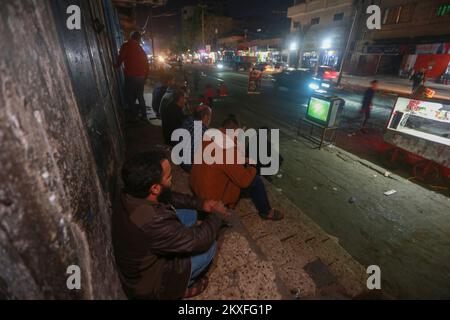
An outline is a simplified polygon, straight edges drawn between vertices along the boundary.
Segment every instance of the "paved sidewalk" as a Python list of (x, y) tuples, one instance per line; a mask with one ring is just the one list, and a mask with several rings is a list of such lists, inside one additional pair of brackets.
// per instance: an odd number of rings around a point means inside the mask
[[(233, 227), (225, 230), (219, 239), (218, 255), (209, 271), (210, 284), (207, 290), (195, 299), (350, 299), (363, 296), (367, 293), (365, 288), (366, 278), (365, 268), (358, 263), (341, 247), (336, 239), (327, 234), (282, 194), (277, 191), (270, 183), (266, 184), (272, 205), (282, 210), (286, 216), (283, 221), (277, 222), (261, 220), (250, 200), (241, 200), (232, 219)], [(128, 158), (134, 154), (162, 144), (161, 128), (150, 124), (140, 123), (131, 125), (126, 128), (127, 154)], [(188, 175), (178, 167), (173, 165), (174, 189), (181, 192), (190, 193)]]
[[(388, 93), (392, 93), (402, 95), (410, 95), (411, 93), (412, 83), (407, 79), (397, 77), (389, 76), (367, 76), (367, 77), (344, 74), (342, 79), (341, 84), (344, 88), (352, 88), (356, 90), (366, 88), (370, 86), (370, 82), (376, 78), (379, 82), (379, 87), (381, 91)], [(436, 91), (435, 98), (445, 100), (450, 100), (450, 85), (440, 84), (431, 81), (427, 81), (425, 85)]]

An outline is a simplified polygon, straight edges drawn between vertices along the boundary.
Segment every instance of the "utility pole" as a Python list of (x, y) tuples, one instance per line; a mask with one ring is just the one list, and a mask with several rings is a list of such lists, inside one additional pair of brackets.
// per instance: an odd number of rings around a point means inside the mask
[(311, 24), (306, 24), (299, 27), (298, 36), (299, 34), (298, 41), (298, 48), (296, 52), (296, 56), (295, 67), (296, 69), (302, 66), (303, 54), (303, 53), (305, 46), (305, 41), (307, 38), (307, 34), (311, 28)]
[(146, 31), (149, 20), (150, 22), (150, 30), (151, 28), (150, 34), (152, 49), (152, 54), (154, 59), (155, 57), (154, 39), (153, 21), (153, 6), (151, 6), (149, 15), (144, 26), (143, 30)]
[(205, 39), (205, 16), (204, 11), (207, 6), (205, 5), (199, 5), (202, 11), (201, 13), (202, 27), (202, 42), (203, 48), (206, 48)]
[(153, 59), (155, 59), (155, 54), (154, 37), (153, 20), (153, 6), (150, 11), (150, 18), (151, 38), (152, 51)]
[(355, 12), (352, 23), (349, 35), (347, 39), (347, 40), (344, 52), (342, 56), (339, 70), (339, 74), (337, 82), (337, 86), (339, 86), (341, 82), (342, 78), (343, 69), (346, 57), (347, 57), (348, 52), (352, 38), (357, 19), (358, 19), (359, 11), (357, 6), (355, 6)]

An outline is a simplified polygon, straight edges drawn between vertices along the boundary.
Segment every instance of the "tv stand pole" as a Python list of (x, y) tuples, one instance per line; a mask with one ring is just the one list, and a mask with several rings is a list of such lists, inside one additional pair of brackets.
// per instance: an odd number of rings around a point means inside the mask
[[(305, 118), (300, 118), (297, 129), (297, 135), (300, 135), (313, 142), (319, 144), (318, 149), (321, 150), (326, 141), (325, 140), (327, 133), (327, 132), (331, 132), (330, 140), (328, 145), (332, 144), (336, 144), (337, 132), (338, 127), (327, 127), (316, 123), (309, 120)], [(306, 125), (310, 125), (310, 128), (309, 135), (306, 136), (301, 134), (301, 129), (303, 125)], [(315, 127), (319, 128), (321, 130), (320, 139), (317, 138), (313, 136), (313, 132)]]

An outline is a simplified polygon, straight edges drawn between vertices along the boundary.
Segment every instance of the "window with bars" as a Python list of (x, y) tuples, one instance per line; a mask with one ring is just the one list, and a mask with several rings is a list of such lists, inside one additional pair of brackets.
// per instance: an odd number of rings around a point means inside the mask
[(344, 13), (338, 13), (334, 15), (333, 20), (334, 21), (342, 21), (344, 17)]
[(402, 8), (401, 6), (397, 6), (397, 7), (386, 8), (384, 12), (384, 15), (383, 24), (395, 24), (399, 22), (400, 14), (402, 10)]

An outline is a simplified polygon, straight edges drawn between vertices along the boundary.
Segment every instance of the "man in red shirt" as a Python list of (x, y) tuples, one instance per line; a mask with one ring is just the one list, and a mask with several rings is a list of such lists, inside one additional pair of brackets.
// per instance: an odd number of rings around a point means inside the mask
[(215, 95), (215, 93), (212, 86), (209, 83), (206, 88), (205, 97), (206, 98), (208, 102), (208, 106), (211, 108), (213, 108), (213, 102)]
[[(131, 34), (130, 40), (125, 43), (121, 47), (116, 67), (120, 67), (124, 63), (125, 83), (125, 93), (128, 106), (134, 115), (138, 117), (146, 118), (146, 106), (144, 98), (144, 86), (149, 74), (149, 66), (146, 54), (140, 44), (141, 40), (141, 35), (137, 30)], [(135, 106), (136, 98), (139, 102), (139, 107), (136, 111)]]

